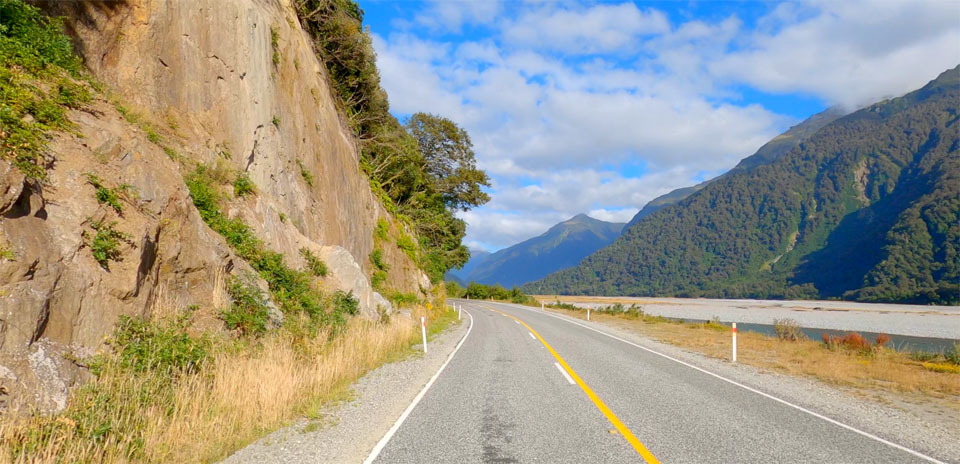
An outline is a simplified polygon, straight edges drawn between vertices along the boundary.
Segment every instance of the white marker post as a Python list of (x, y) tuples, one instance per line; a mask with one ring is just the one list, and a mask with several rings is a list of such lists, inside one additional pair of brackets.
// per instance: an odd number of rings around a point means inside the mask
[(424, 353), (427, 353), (427, 345), (426, 328), (425, 317), (421, 317), (422, 341), (423, 339), (423, 349)]
[(463, 305), (457, 305), (458, 313), (458, 321), (460, 321), (461, 320), (462, 306)]
[(587, 311), (587, 321), (590, 321), (590, 309), (588, 306)]
[(541, 311), (545, 311), (545, 305), (542, 301), (541, 304)]
[(737, 329), (736, 324), (734, 321), (732, 324), (732, 362), (737, 363)]

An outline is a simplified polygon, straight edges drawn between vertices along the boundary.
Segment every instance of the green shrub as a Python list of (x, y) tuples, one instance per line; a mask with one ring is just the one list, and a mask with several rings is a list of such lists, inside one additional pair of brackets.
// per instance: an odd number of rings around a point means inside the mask
[(247, 260), (250, 264), (268, 284), (273, 299), (285, 314), (303, 314), (307, 316), (313, 329), (326, 325), (333, 326), (335, 333), (344, 326), (345, 320), (341, 316), (327, 312), (322, 292), (312, 286), (312, 280), (307, 273), (293, 269), (287, 265), (282, 254), (270, 250), (255, 236), (250, 228), (238, 218), (228, 219), (219, 209), (220, 194), (209, 169), (201, 164), (185, 178), (195, 205), (206, 223), (214, 230), (222, 235), (239, 256)]
[(356, 315), (359, 313), (359, 300), (350, 291), (349, 293), (338, 290), (333, 294), (333, 304), (332, 304), (335, 313), (343, 314)]
[(0, 95), (0, 125), (3, 129), (3, 140), (0, 144), (0, 157), (9, 161), (29, 178), (43, 179), (49, 160), (45, 152), (50, 131), (68, 129), (72, 126), (66, 115), (66, 109), (81, 108), (90, 101), (90, 93), (86, 86), (76, 80), (82, 77), (80, 60), (74, 55), (72, 42), (63, 32), (62, 21), (44, 16), (38, 9), (19, 0), (0, 0)]
[(274, 115), (272, 118), (272, 123), (275, 127), (279, 128), (280, 126), (280, 119), (278, 116)]
[(389, 223), (383, 218), (379, 218), (377, 221), (374, 232), (374, 238), (383, 241), (387, 240), (388, 236), (389, 228)]
[(947, 361), (955, 365), (960, 365), (960, 343), (954, 343), (951, 349), (946, 351), (944, 355)]
[(95, 189), (95, 196), (99, 204), (104, 204), (112, 208), (117, 214), (121, 214), (123, 208), (121, 202), (121, 196), (133, 188), (128, 184), (122, 184), (112, 189), (105, 186), (100, 178), (91, 173), (87, 174), (88, 183), (92, 185)]
[(458, 282), (452, 281), (446, 281), (445, 284), (447, 297), (452, 298), (462, 298), (465, 294), (465, 290)]
[(381, 290), (383, 284), (387, 279), (388, 276), (386, 272), (381, 270), (377, 270), (372, 273), (371, 279), (371, 285), (374, 290)]
[(154, 323), (138, 318), (121, 316), (110, 344), (117, 352), (120, 363), (124, 368), (129, 368), (137, 372), (149, 370), (158, 370), (164, 372), (194, 372), (199, 370), (202, 364), (207, 358), (208, 341), (204, 339), (191, 338), (186, 331), (188, 318), (182, 317), (171, 323), (164, 325)]
[(16, 254), (10, 245), (6, 244), (2, 244), (4, 245), (0, 245), (0, 260), (15, 261), (16, 259)]
[(246, 195), (256, 193), (256, 187), (246, 172), (239, 172), (233, 182), (234, 192), (237, 197), (242, 197)]
[(393, 291), (386, 295), (387, 299), (391, 301), (394, 305), (401, 306), (412, 305), (420, 303), (420, 299), (414, 293), (410, 292), (406, 293), (397, 291)]
[(389, 271), (389, 266), (383, 259), (383, 251), (378, 248), (372, 251), (370, 255), (370, 262), (374, 265), (376, 270), (383, 271)]
[(232, 277), (228, 283), (228, 292), (231, 298), (232, 302), (229, 308), (221, 313), (222, 318), (230, 329), (237, 330), (243, 335), (259, 336), (266, 332), (269, 315), (267, 300), (249, 276), (244, 279)]
[(271, 26), (270, 31), (271, 36), (272, 56), (272, 61), (275, 66), (279, 65), (280, 61), (280, 58), (278, 46), (278, 41), (279, 35), (275, 27)]
[(105, 223), (98, 221), (91, 221), (91, 227), (96, 233), (91, 239), (86, 231), (82, 232), (85, 243), (90, 247), (94, 258), (100, 265), (104, 269), (109, 271), (109, 261), (119, 261), (121, 253), (120, 250), (121, 243), (132, 244), (132, 236), (116, 230), (116, 222)]
[(307, 185), (312, 187), (314, 184), (314, 179), (312, 175), (301, 160), (297, 159), (296, 161), (299, 167), (301, 175), (304, 180), (307, 184)]
[(408, 235), (401, 233), (397, 240), (397, 245), (400, 249), (404, 251), (411, 260), (415, 262), (417, 261), (416, 256), (416, 250), (417, 246), (415, 241)]
[(328, 270), (325, 262), (315, 255), (307, 248), (300, 248), (300, 254), (307, 263), (308, 269), (313, 275), (323, 277), (327, 276)]

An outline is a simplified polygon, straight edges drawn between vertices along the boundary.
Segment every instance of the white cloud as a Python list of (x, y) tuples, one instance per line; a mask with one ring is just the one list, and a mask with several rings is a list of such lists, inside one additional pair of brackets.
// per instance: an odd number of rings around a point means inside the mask
[(634, 3), (624, 3), (617, 5), (598, 5), (588, 8), (557, 8), (553, 5), (540, 9), (530, 11), (502, 26), (505, 43), (511, 46), (526, 45), (568, 53), (624, 52), (633, 47), (641, 37), (668, 32), (670, 28), (668, 20), (662, 12), (650, 9), (642, 12)]
[[(542, 233), (552, 225), (583, 211), (603, 220), (625, 221), (648, 201), (675, 188), (696, 184), (704, 172), (724, 172), (795, 121), (756, 104), (740, 103), (738, 89), (746, 86), (766, 93), (807, 94), (831, 104), (859, 105), (914, 89), (960, 61), (960, 8), (952, 2), (826, 1), (777, 5), (749, 31), (736, 15), (714, 21), (692, 20), (671, 24), (664, 13), (627, 4), (582, 6), (549, 2), (502, 5), (482, 2), (433, 2), (413, 21), (417, 24), (373, 40), (383, 81), (395, 113), (434, 112), (451, 118), (471, 133), (480, 166), (493, 176), (492, 202), (461, 216), (469, 222), (467, 244), (499, 248)], [(449, 43), (432, 39), (432, 31), (456, 31), (466, 24), (483, 25), (489, 34)], [(645, 167), (629, 175), (616, 172), (624, 164)]]
[(436, 31), (448, 32), (459, 32), (465, 24), (483, 24), (492, 22), (502, 10), (502, 6), (500, 0), (430, 0), (425, 10), (416, 16), (415, 23), (420, 26)]
[(821, 97), (830, 102), (856, 108), (889, 96), (897, 96), (920, 87), (943, 71), (960, 63), (960, 9), (956, 2), (942, 1), (899, 2), (876, 0), (877, 1), (816, 2), (819, 14), (805, 21), (796, 21), (797, 15), (779, 8), (766, 18), (765, 26), (773, 31), (759, 31), (749, 36), (745, 48), (730, 54), (709, 65), (712, 74), (720, 78), (748, 84), (765, 91), (779, 93), (804, 92)]

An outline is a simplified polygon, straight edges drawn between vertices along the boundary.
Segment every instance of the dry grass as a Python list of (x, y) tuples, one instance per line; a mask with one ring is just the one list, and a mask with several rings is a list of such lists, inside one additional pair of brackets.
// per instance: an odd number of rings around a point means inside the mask
[[(912, 359), (907, 354), (887, 349), (874, 349), (869, 355), (845, 350), (830, 350), (822, 343), (809, 340), (781, 341), (776, 338), (750, 332), (739, 332), (738, 337), (738, 362), (793, 375), (814, 378), (830, 384), (859, 389), (866, 392), (877, 391), (905, 395), (914, 399), (921, 396), (960, 413), (960, 374), (935, 371)], [(729, 329), (720, 331), (708, 324), (657, 322), (653, 318), (631, 319), (621, 316), (593, 313), (591, 320), (633, 332), (715, 358), (731, 359), (731, 335)], [(584, 311), (551, 310), (584, 320)]]
[[(115, 364), (107, 364), (97, 380), (75, 392), (68, 410), (59, 416), (29, 418), (0, 425), (0, 459), (10, 462), (205, 462), (219, 459), (263, 435), (288, 424), (297, 417), (315, 415), (326, 402), (340, 398), (348, 385), (371, 369), (410, 350), (410, 345), (419, 341), (419, 317), (428, 310), (418, 307), (411, 318), (395, 315), (386, 323), (377, 323), (357, 318), (351, 321), (344, 333), (331, 339), (322, 331), (312, 340), (299, 339), (286, 330), (274, 332), (258, 340), (241, 341), (221, 339), (212, 350), (213, 357), (197, 373), (176, 375), (148, 372), (135, 375)], [(429, 315), (435, 332), (452, 321), (444, 308)], [(91, 424), (105, 428), (100, 435)]]

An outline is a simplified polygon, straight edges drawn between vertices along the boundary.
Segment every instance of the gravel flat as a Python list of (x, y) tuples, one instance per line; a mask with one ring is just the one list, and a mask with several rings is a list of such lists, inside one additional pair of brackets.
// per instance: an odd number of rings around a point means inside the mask
[[(570, 302), (578, 306), (596, 308), (619, 302), (628, 305), (633, 302), (641, 306), (646, 313), (665, 317), (708, 320), (716, 317), (723, 322), (770, 324), (776, 319), (790, 318), (798, 321), (801, 326), (810, 328), (873, 332), (925, 337), (960, 339), (960, 306), (931, 306), (863, 303), (839, 301), (747, 300), (606, 297), (561, 297), (562, 301)], [(555, 302), (557, 297), (543, 296), (538, 298), (545, 302)]]
[(401, 361), (384, 365), (370, 372), (351, 386), (354, 400), (329, 407), (323, 412), (324, 419), (317, 421), (301, 420), (291, 426), (273, 433), (237, 452), (222, 462), (231, 464), (276, 463), (358, 463), (363, 461), (423, 387), (437, 371), (468, 330), (468, 321), (453, 327), (429, 342), (427, 354), (420, 354)]

